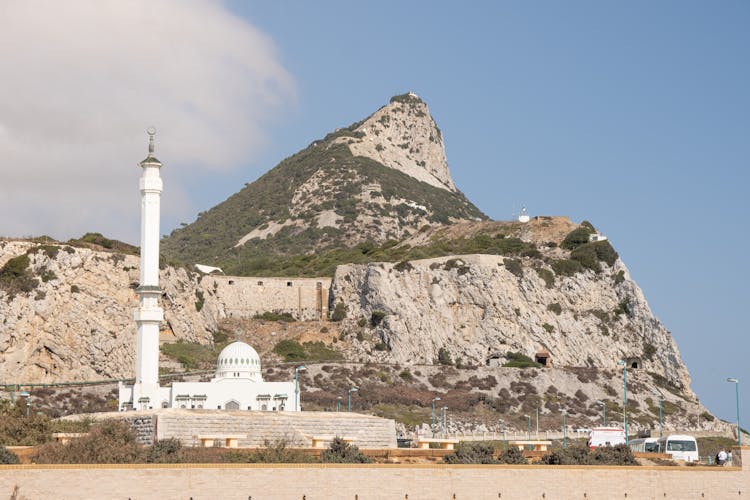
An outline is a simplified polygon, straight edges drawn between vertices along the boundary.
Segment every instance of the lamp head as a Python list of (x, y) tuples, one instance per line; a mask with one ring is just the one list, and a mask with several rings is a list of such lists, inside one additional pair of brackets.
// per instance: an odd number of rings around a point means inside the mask
[(353, 387), (349, 389), (349, 392), (358, 392), (358, 388), (357, 387)]
[(727, 382), (729, 382), (737, 384), (739, 383), (739, 380), (736, 378), (727, 378)]
[(621, 359), (622, 360), (618, 360), (617, 363), (618, 365), (625, 366), (625, 361)]
[(294, 370), (299, 371), (304, 371), (306, 370), (306, 366), (302, 365), (300, 366), (299, 366)]
[(440, 397), (436, 397), (432, 399), (433, 403), (435, 401), (440, 401), (441, 399)]

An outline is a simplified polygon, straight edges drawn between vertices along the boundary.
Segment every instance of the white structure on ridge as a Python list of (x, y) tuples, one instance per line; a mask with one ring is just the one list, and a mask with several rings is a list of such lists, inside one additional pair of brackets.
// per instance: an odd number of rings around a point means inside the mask
[[(134, 385), (119, 384), (119, 407), (121, 411), (134, 409), (145, 410), (161, 407), (208, 409), (278, 411), (296, 411), (299, 407), (299, 392), (295, 382), (264, 382), (262, 378), (260, 357), (252, 347), (242, 342), (236, 341), (225, 347), (218, 357), (215, 377), (209, 382), (174, 382), (171, 387), (159, 387), (159, 341), (160, 325), (164, 318), (163, 311), (158, 302), (162, 292), (159, 286), (159, 249), (160, 197), (163, 187), (160, 175), (161, 163), (154, 155), (154, 129), (149, 127), (149, 154), (140, 164), (143, 170), (140, 180), (141, 202), (141, 229), (140, 284), (136, 291), (139, 296), (140, 304), (133, 314), (137, 327), (135, 381)], [(286, 404), (291, 394), (294, 399), (294, 405)]]
[(525, 206), (523, 206), (520, 214), (518, 217), (518, 221), (522, 223), (526, 223), (530, 221), (530, 217), (528, 214)]

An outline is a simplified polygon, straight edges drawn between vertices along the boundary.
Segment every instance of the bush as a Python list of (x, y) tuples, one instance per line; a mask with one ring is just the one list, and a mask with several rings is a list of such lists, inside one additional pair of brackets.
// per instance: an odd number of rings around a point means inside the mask
[(224, 455), (224, 461), (232, 463), (307, 463), (315, 461), (313, 457), (299, 450), (288, 448), (287, 441), (281, 440), (273, 443), (266, 440), (263, 447), (253, 451), (233, 451), (229, 452)]
[(37, 279), (33, 277), (28, 269), (30, 262), (28, 255), (24, 254), (8, 260), (0, 270), (0, 290), (4, 290), (11, 298), (20, 293), (26, 293), (32, 291), (38, 284)]
[(536, 271), (540, 278), (544, 280), (546, 287), (550, 289), (554, 287), (554, 273), (548, 269), (540, 268), (535, 268), (535, 272)]
[(498, 457), (498, 462), (504, 464), (527, 464), (527, 460), (524, 456), (522, 451), (515, 447), (509, 447), (502, 452)]
[(443, 462), (450, 464), (495, 464), (499, 462), (494, 459), (494, 447), (490, 444), (486, 442), (468, 442), (464, 441), (458, 443), (453, 454), (445, 456)]
[(583, 271), (583, 267), (578, 261), (574, 260), (566, 259), (556, 260), (551, 262), (551, 266), (557, 275), (566, 276), (572, 276), (579, 272)]
[(617, 316), (624, 314), (629, 316), (631, 312), (630, 299), (628, 298), (624, 298), (612, 312)]
[(441, 347), (438, 352), (438, 363), (442, 365), (453, 365), (453, 362), (449, 351), (443, 347)]
[(260, 314), (255, 314), (254, 319), (269, 321), (278, 321), (290, 323), (296, 321), (292, 314), (288, 312), (281, 312), (275, 311), (271, 312), (267, 311)]
[(335, 436), (328, 449), (321, 454), (321, 462), (326, 463), (370, 463), (373, 461), (368, 457), (361, 453), (358, 447), (345, 442), (341, 437)]
[(551, 325), (547, 323), (544, 323), (542, 326), (544, 330), (548, 333), (550, 333), (554, 332), (554, 326)]
[(173, 438), (157, 441), (148, 451), (146, 459), (147, 463), (177, 463), (181, 462), (180, 452), (182, 448), (181, 442), (177, 439)]
[(509, 361), (503, 365), (503, 367), (518, 368), (541, 368), (541, 364), (537, 363), (529, 357), (519, 352), (508, 352), (505, 356)]
[(64, 445), (57, 442), (45, 444), (39, 448), (33, 458), (34, 463), (79, 464), (101, 464), (138, 463), (143, 461), (144, 455), (144, 448), (136, 442), (135, 435), (127, 423), (120, 421), (107, 421), (93, 428), (88, 435), (75, 439)]
[(542, 457), (541, 462), (545, 464), (554, 465), (638, 465), (630, 449), (623, 444), (612, 447), (598, 447), (591, 451), (587, 448), (580, 446), (571, 446), (567, 448), (556, 450)]
[(547, 310), (548, 310), (555, 313), (555, 314), (559, 316), (562, 312), (562, 308), (560, 304), (558, 303), (552, 303), (547, 306)]
[(653, 357), (657, 350), (655, 346), (653, 344), (649, 343), (645, 343), (643, 349), (643, 358), (650, 361), (654, 358)]
[(590, 235), (595, 232), (590, 226), (586, 226), (582, 225), (570, 232), (565, 238), (559, 247), (569, 250), (573, 250), (589, 242)]
[(205, 298), (203, 292), (199, 290), (196, 290), (195, 293), (196, 297), (195, 308), (197, 312), (201, 311), (203, 307), (205, 302)]
[(399, 377), (403, 379), (403, 380), (407, 382), (411, 382), (414, 381), (414, 377), (410, 370), (407, 368), (405, 369), (399, 373)]
[(385, 317), (387, 313), (383, 311), (379, 310), (375, 310), (374, 312), (373, 310), (371, 317), (370, 322), (373, 327), (375, 327), (379, 325)]
[(209, 369), (215, 365), (217, 354), (213, 348), (204, 345), (196, 342), (188, 342), (181, 339), (174, 343), (166, 343), (161, 345), (160, 350), (163, 354), (177, 360), (183, 365), (186, 370)]
[(394, 269), (400, 272), (409, 271), (413, 270), (414, 268), (412, 264), (408, 261), (404, 260), (394, 265)]
[(504, 264), (507, 270), (517, 277), (522, 278), (523, 276), (523, 269), (519, 260), (513, 259), (504, 259)]
[(20, 461), (17, 455), (0, 444), (0, 464), (19, 464)]
[(14, 404), (8, 400), (0, 400), (0, 443), (8, 445), (31, 446), (45, 443), (51, 439), (50, 419), (43, 415), (39, 415), (35, 412), (30, 412), (29, 417), (26, 417), (26, 400), (19, 398)]
[(304, 348), (297, 340), (280, 340), (273, 348), (273, 352), (283, 357), (285, 361), (298, 361), (306, 359), (306, 353)]
[(330, 320), (336, 322), (341, 321), (346, 318), (347, 312), (347, 306), (342, 302), (340, 302), (335, 305), (334, 310), (332, 314)]

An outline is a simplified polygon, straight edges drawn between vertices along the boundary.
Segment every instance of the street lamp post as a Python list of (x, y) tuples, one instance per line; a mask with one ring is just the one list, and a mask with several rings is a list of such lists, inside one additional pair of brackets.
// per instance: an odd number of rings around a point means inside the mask
[(446, 434), (446, 415), (448, 407), (449, 406), (443, 406), (442, 409), (442, 425), (441, 432), (443, 436), (444, 438)]
[(600, 400), (596, 403), (603, 407), (603, 426), (606, 427), (606, 402)]
[(626, 441), (626, 446), (630, 447), (629, 446), (628, 424), (627, 417), (627, 364), (625, 360), (621, 360), (617, 362), (623, 366), (623, 385), (624, 389), (623, 396), (623, 413), (624, 429)]
[(734, 383), (736, 391), (736, 402), (737, 424), (737, 431), (738, 447), (742, 446), (741, 445), (741, 429), (740, 420), (739, 397), (739, 379), (735, 378), (727, 378), (727, 382)]
[(530, 440), (531, 428), (531, 418), (530, 416), (525, 414), (524, 417), (528, 418), (527, 419), (527, 439)]
[(341, 396), (337, 396), (337, 407), (336, 411), (339, 412), (340, 412), (341, 402), (342, 398)]
[(19, 396), (25, 398), (26, 410), (26, 417), (29, 417), (30, 411), (30, 402), (31, 396), (29, 392), (25, 391), (21, 391), (20, 393), (19, 391)]
[(652, 390), (652, 393), (657, 396), (659, 403), (659, 430), (660, 428), (659, 437), (662, 438), (663, 436), (663, 398), (662, 394), (655, 390)]
[(562, 411), (563, 421), (563, 428), (564, 438), (563, 447), (565, 450), (567, 443), (567, 433), (566, 418), (567, 412), (564, 408)]
[(436, 397), (432, 399), (431, 404), (432, 411), (431, 414), (431, 426), (432, 436), (434, 439), (435, 435), (435, 403), (436, 401), (440, 401), (441, 399), (440, 397)]
[(352, 392), (357, 392), (359, 388), (353, 387), (348, 390), (348, 412), (351, 412), (351, 396)]
[(302, 371), (306, 371), (306, 366), (302, 365), (295, 368), (295, 411), (298, 411), (299, 399), (299, 372)]

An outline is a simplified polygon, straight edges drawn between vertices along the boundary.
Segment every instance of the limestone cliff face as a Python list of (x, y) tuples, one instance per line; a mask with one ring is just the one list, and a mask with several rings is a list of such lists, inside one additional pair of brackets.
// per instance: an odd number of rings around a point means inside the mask
[(604, 272), (584, 271), (571, 276), (554, 276), (554, 284), (549, 286), (540, 273), (524, 259), (520, 270), (510, 271), (503, 256), (472, 255), (458, 257), (421, 260), (398, 266), (388, 263), (339, 266), (334, 277), (332, 295), (334, 302), (343, 302), (347, 307), (347, 323), (376, 323), (382, 315), (374, 342), (381, 341), (388, 347), (385, 351), (372, 350), (372, 344), (360, 343), (360, 350), (399, 363), (429, 363), (436, 359), (441, 348), (468, 364), (504, 363), (502, 356), (509, 352), (519, 352), (532, 358), (541, 350), (549, 351), (553, 366), (581, 366), (614, 369), (619, 359), (630, 358), (641, 365), (641, 369), (662, 375), (674, 384), (689, 390), (689, 375), (670, 334), (652, 313), (639, 287), (631, 280), (624, 264), (618, 259), (612, 268), (605, 267)]
[[(0, 378), (6, 382), (51, 382), (129, 377), (133, 376), (136, 331), (132, 312), (139, 302), (134, 291), (139, 279), (139, 257), (64, 246), (49, 246), (47, 251), (32, 242), (0, 242), (0, 267), (12, 258), (28, 252), (30, 263), (28, 271), (37, 284), (34, 290), (11, 297), (0, 289)], [(164, 338), (209, 342), (211, 338), (210, 332), (216, 329), (214, 317), (207, 310), (197, 311), (198, 291), (196, 278), (181, 269), (168, 268), (160, 272), (161, 285), (164, 291), (162, 306), (165, 310), (165, 321), (161, 328)]]
[(386, 166), (400, 171), (416, 179), (437, 187), (451, 191), (457, 191), (450, 175), (441, 132), (432, 118), (426, 103), (415, 94), (411, 93), (392, 98), (390, 103), (380, 109), (359, 125), (354, 131), (364, 136), (355, 141), (346, 140), (353, 155), (368, 157)]

